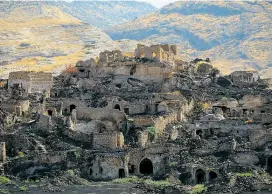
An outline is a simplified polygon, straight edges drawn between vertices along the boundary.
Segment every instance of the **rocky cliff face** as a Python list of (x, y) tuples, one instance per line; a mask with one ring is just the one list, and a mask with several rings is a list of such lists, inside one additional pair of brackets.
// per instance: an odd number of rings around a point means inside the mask
[(204, 57), (202, 58), (210, 57), (221, 71), (228, 73), (235, 70), (254, 69), (261, 71), (264, 77), (271, 77), (272, 63), (272, 34), (271, 30), (272, 6), (271, 2), (244, 2), (240, 1), (230, 2), (215, 1), (203, 2), (188, 2), (180, 1), (164, 7), (160, 10), (139, 18), (131, 22), (120, 25), (106, 31), (114, 40), (125, 39), (129, 39), (154, 43), (170, 43), (179, 44), (181, 53), (184, 58)]
[(6, 2), (0, 2), (0, 62), (1, 66), (0, 73), (2, 77), (7, 75), (8, 72), (18, 70), (40, 70), (49, 71), (53, 70), (58, 71), (66, 65), (73, 64), (82, 59), (84, 60), (98, 55), (100, 51), (115, 49), (115, 45), (111, 38), (99, 29), (86, 24), (64, 12), (57, 7), (45, 2)]
[(63, 2), (49, 2), (56, 6), (65, 12), (79, 19), (84, 22), (88, 23), (92, 25), (100, 28), (104, 28), (130, 21), (135, 19), (141, 16), (152, 12), (158, 10), (150, 4), (144, 2), (130, 1), (79, 1), (67, 2), (61, 1)]

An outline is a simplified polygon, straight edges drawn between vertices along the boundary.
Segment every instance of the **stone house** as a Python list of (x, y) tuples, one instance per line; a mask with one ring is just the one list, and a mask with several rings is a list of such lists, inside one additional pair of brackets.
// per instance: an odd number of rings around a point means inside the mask
[(257, 71), (236, 71), (230, 74), (232, 82), (234, 82), (232, 83), (236, 85), (245, 84), (251, 84), (256, 82), (260, 79), (259, 75)]
[(53, 84), (53, 80), (52, 73), (40, 72), (39, 72), (20, 71), (16, 72), (11, 72), (9, 75), (8, 84), (8, 88), (10, 88), (15, 84), (19, 84), (29, 93), (41, 93), (45, 91), (49, 91), (51, 88)]
[(169, 64), (174, 66), (178, 52), (177, 47), (176, 45), (171, 45), (167, 44), (163, 45), (153, 45), (149, 47), (148, 47), (144, 45), (138, 44), (136, 49), (135, 50), (135, 56), (138, 58), (145, 58), (159, 62), (165, 62)]

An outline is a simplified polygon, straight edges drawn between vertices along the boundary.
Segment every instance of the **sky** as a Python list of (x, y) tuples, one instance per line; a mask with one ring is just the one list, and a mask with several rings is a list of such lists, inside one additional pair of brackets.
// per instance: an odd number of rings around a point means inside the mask
[(166, 5), (174, 2), (178, 0), (137, 0), (140, 1), (144, 1), (150, 3), (154, 6), (158, 8), (160, 8)]

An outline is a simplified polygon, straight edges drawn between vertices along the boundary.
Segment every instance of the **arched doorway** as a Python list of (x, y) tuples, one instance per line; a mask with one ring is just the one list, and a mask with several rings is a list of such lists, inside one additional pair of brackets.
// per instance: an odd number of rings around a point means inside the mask
[(209, 179), (210, 181), (216, 179), (217, 178), (217, 174), (213, 171), (209, 172)]
[(140, 173), (143, 174), (148, 175), (153, 173), (153, 166), (152, 161), (146, 158), (144, 159), (140, 162)]
[(52, 116), (53, 112), (52, 110), (48, 110), (48, 115), (51, 116)]
[(125, 170), (123, 169), (119, 169), (119, 178), (125, 178)]
[(197, 134), (201, 139), (203, 137), (203, 133), (202, 130), (197, 130), (196, 132), (196, 136)]
[(267, 165), (267, 172), (271, 174), (272, 174), (272, 154), (269, 158), (268, 156)]
[(205, 182), (205, 171), (201, 170), (203, 169), (198, 169), (195, 174), (195, 176), (196, 184), (200, 184)]
[(70, 104), (70, 112), (72, 112), (75, 108), (76, 110), (76, 105), (72, 104), (71, 106)]
[(120, 111), (121, 109), (119, 104), (116, 104), (114, 107), (114, 109), (116, 109)]
[(130, 75), (134, 75), (136, 72), (136, 65), (135, 65), (131, 67), (130, 71)]

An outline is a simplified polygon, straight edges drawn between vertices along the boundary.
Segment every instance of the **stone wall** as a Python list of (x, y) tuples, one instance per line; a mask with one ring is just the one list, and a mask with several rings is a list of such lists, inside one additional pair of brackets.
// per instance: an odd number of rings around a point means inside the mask
[(177, 52), (177, 46), (175, 45), (167, 45), (169, 44), (163, 45), (153, 45), (149, 47), (139, 44), (138, 44), (136, 49), (135, 50), (135, 56), (139, 58), (146, 58), (151, 60), (155, 60), (159, 62), (167, 62), (171, 64), (171, 65), (175, 65), (175, 63)]
[(98, 154), (92, 154), (92, 159), (88, 170), (89, 178), (93, 180), (109, 180), (123, 177), (128, 176), (128, 171), (126, 159), (125, 155), (122, 153), (116, 154), (104, 153)]
[(9, 74), (8, 87), (9, 88), (10, 88), (15, 84), (21, 84), (24, 89), (29, 93), (33, 93), (37, 92), (40, 93), (45, 91), (46, 90), (50, 90), (53, 84), (53, 80), (52, 73), (38, 72), (34, 72), (20, 71), (18, 72), (12, 72)]
[(92, 144), (93, 149), (114, 149), (118, 148), (118, 135), (115, 131), (115, 133), (94, 133), (93, 135), (93, 139)]
[(122, 60), (123, 58), (122, 52), (118, 50), (113, 50), (115, 51), (109, 51), (101, 52), (99, 58), (99, 63), (107, 63), (111, 62), (118, 61)]
[(5, 142), (1, 142), (0, 147), (0, 162), (6, 162), (6, 143)]
[(126, 119), (125, 114), (119, 111), (120, 110), (112, 109), (96, 108), (92, 108), (88, 107), (89, 108), (78, 108), (76, 109), (77, 115), (77, 119), (80, 120), (104, 120), (113, 119), (120, 128), (121, 128), (123, 123)]
[(30, 80), (30, 86), (31, 90), (30, 93), (34, 93), (36, 92), (40, 93), (45, 91), (49, 91), (51, 88), (53, 84), (53, 78), (52, 73), (38, 72), (32, 72), (29, 74)]
[(38, 122), (37, 123), (37, 129), (44, 132), (48, 132), (52, 130), (53, 125), (52, 123), (51, 116), (47, 115), (41, 114)]
[(244, 84), (251, 84), (258, 81), (259, 79), (259, 77), (258, 72), (254, 71), (236, 71), (232, 73), (231, 74), (231, 79), (233, 83), (237, 85)]

